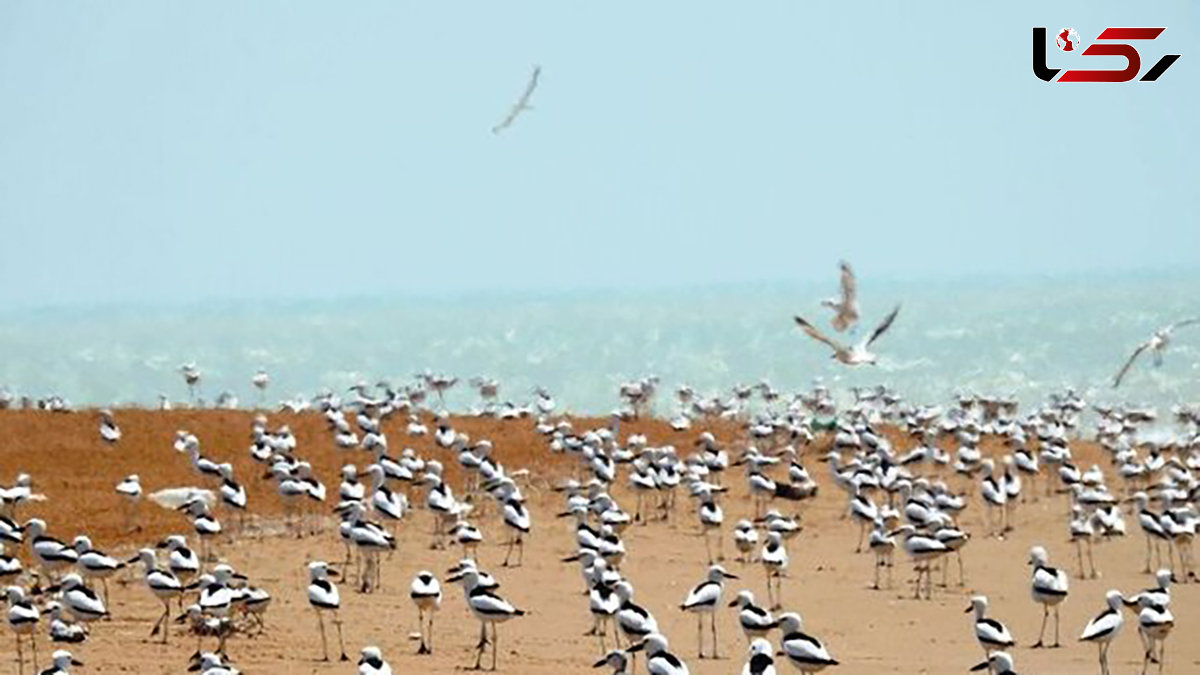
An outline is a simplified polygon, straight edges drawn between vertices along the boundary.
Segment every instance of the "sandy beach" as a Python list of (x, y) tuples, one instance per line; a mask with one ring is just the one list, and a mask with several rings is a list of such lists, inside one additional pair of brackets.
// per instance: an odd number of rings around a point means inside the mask
[[(1128, 537), (1096, 548), (1100, 580), (1079, 580), (1066, 529), (1066, 498), (1061, 495), (1021, 504), (1015, 512), (1015, 531), (1003, 540), (983, 537), (983, 515), (974, 496), (960, 524), (976, 535), (963, 552), (967, 583), (959, 588), (953, 564), (948, 588), (935, 588), (933, 601), (911, 600), (911, 567), (898, 551), (893, 589), (871, 591), (872, 556), (854, 553), (858, 527), (842, 519), (846, 497), (829, 481), (827, 465), (817, 460), (831, 440), (822, 436), (805, 451), (804, 461), (823, 491), (803, 507), (804, 532), (790, 544), (791, 571), (782, 588), (785, 607), (803, 614), (806, 631), (821, 638), (841, 664), (833, 673), (962, 673), (982, 659), (967, 615), (970, 594), (987, 594), (993, 615), (1008, 624), (1019, 645), (1013, 650), (1021, 673), (1096, 673), (1096, 649), (1075, 641), (1085, 622), (1102, 609), (1105, 590), (1137, 591), (1152, 581), (1141, 573), (1144, 539), (1132, 520)], [(23, 508), (21, 517), (44, 517), (52, 535), (65, 539), (86, 531), (99, 548), (124, 555), (169, 533), (191, 533), (185, 517), (145, 502), (140, 506), (141, 533), (124, 534), (122, 503), (112, 488), (126, 474), (138, 473), (147, 492), (166, 487), (202, 484), (185, 457), (171, 447), (176, 429), (187, 429), (201, 438), (205, 455), (233, 463), (248, 488), (254, 529), (269, 528), (281, 513), (274, 488), (248, 456), (250, 412), (117, 410), (126, 437), (110, 449), (98, 440), (94, 413), (0, 412), (0, 476), (28, 472), (47, 501)], [(529, 613), (500, 627), (500, 670), (512, 673), (583, 673), (601, 654), (597, 639), (582, 634), (591, 626), (577, 566), (558, 560), (574, 551), (569, 521), (556, 518), (563, 497), (547, 488), (572, 473), (574, 462), (550, 453), (530, 420), (452, 419), (454, 427), (476, 438), (491, 438), (497, 456), (511, 471), (529, 467), (533, 476), (527, 495), (534, 524), (522, 568), (502, 568), (501, 529), (494, 507), (477, 520), (486, 537), (478, 562), (500, 580), (505, 598)], [(430, 551), (430, 513), (417, 510), (400, 527), (398, 552), (383, 563), (381, 591), (367, 596), (343, 586), (343, 615), (347, 651), (354, 661), (362, 645), (378, 644), (397, 672), (455, 672), (471, 664), (478, 623), (467, 613), (460, 588), (448, 586), (434, 629), (434, 656), (415, 656), (416, 611), (408, 598), (408, 584), (417, 570), (430, 569), (440, 577), (460, 557), (457, 549)], [(274, 595), (262, 637), (233, 636), (227, 650), (234, 663), (247, 673), (350, 673), (353, 664), (321, 663), (316, 620), (305, 599), (306, 563), (315, 559), (340, 562), (344, 552), (329, 518), (325, 533), (311, 538), (248, 535), (218, 544), (217, 553)], [(682, 497), (671, 522), (629, 527), (624, 537), (630, 553), (620, 571), (637, 585), (637, 600), (653, 612), (675, 651), (694, 673), (739, 673), (747, 650), (732, 608), (718, 613), (721, 660), (697, 660), (695, 619), (677, 609), (688, 589), (703, 578), (707, 563), (692, 501)], [(175, 631), (167, 647), (148, 640), (148, 632), (161, 607), (134, 575), (131, 585), (112, 584), (112, 620), (95, 623), (90, 640), (73, 651), (90, 672), (180, 673), (197, 642)], [(1034, 544), (1049, 548), (1052, 562), (1072, 571), (1071, 594), (1062, 607), (1062, 649), (1031, 650), (1042, 614), (1029, 595), (1028, 549)], [(342, 463), (368, 464), (367, 452), (336, 450), (319, 414), (275, 415), (271, 425), (288, 424), (298, 437), (298, 452), (313, 464), (317, 477), (336, 490), (337, 472)], [(1189, 673), (1200, 667), (1200, 646), (1186, 639), (1200, 621), (1195, 584), (1179, 584), (1172, 606), (1178, 628), (1168, 643), (1165, 673)], [(726, 603), (743, 587), (766, 597), (762, 565), (737, 563), (730, 540), (725, 541), (726, 568), (742, 577), (725, 587)], [(455, 488), (459, 479), (453, 458), (426, 438), (407, 438), (397, 419), (384, 424), (395, 444), (443, 460)], [(678, 433), (659, 420), (625, 423), (622, 432), (647, 434), (652, 444), (672, 443), (686, 453), (696, 432)], [(1132, 616), (1111, 650), (1116, 672), (1133, 672), (1142, 659)], [(724, 504), (728, 524), (752, 513), (742, 474), (729, 471)], [(1096, 446), (1076, 440), (1071, 447), (1081, 467), (1101, 459)], [(715, 430), (723, 442), (740, 442), (741, 430), (732, 424)], [(631, 510), (634, 498), (622, 483), (612, 493)], [(602, 422), (578, 419), (576, 429)], [(911, 442), (896, 436), (899, 449)], [(987, 441), (984, 454), (997, 450)]]

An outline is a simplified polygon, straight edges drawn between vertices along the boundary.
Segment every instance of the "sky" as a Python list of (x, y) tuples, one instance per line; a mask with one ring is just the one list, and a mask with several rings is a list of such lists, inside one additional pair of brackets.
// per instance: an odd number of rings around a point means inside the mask
[[(1197, 111), (1200, 93), (1200, 5), (1193, 2), (858, 2), (655, 3), (307, 1), (229, 3), (88, 1), (53, 3), (31, 1), (0, 3), (0, 309), (146, 302), (611, 290), (828, 280), (843, 256), (867, 276), (903, 279), (1101, 274), (1195, 269), (1200, 261)], [(1106, 26), (1166, 26), (1163, 36), (1141, 47), (1144, 71), (1164, 52), (1183, 56), (1157, 83), (1045, 84), (1031, 73), (1031, 27), (1075, 27), (1087, 43)], [(543, 70), (530, 110), (499, 136), (489, 132), (522, 90), (535, 63)], [(1121, 59), (1064, 53), (1049, 47), (1050, 67), (1119, 67)]]

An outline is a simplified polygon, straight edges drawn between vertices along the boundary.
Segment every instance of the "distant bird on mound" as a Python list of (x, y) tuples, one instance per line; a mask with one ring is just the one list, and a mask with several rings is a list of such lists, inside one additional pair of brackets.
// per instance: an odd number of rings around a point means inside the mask
[(1150, 350), (1154, 359), (1154, 364), (1157, 368), (1162, 365), (1163, 354), (1170, 343), (1173, 331), (1178, 328), (1200, 323), (1200, 317), (1195, 317), (1174, 323), (1159, 329), (1147, 340), (1139, 345), (1133, 352), (1116, 375), (1113, 382), (1113, 388), (1119, 387), (1123, 379), (1139, 356), (1146, 351)]

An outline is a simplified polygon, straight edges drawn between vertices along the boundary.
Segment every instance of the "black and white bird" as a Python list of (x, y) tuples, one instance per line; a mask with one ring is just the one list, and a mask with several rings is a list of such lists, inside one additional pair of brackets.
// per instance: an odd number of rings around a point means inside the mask
[(436, 577), (430, 571), (422, 570), (414, 578), (410, 586), (410, 598), (417, 608), (421, 643), (417, 654), (432, 654), (432, 638), (434, 614), (440, 609), (442, 596), (440, 585)]
[(71, 573), (63, 576), (59, 584), (48, 588), (46, 592), (55, 593), (61, 593), (61, 603), (66, 610), (76, 621), (88, 623), (107, 617), (108, 613), (104, 603), (98, 595), (84, 584), (82, 578), (77, 574)]
[(57, 650), (51, 654), (51, 667), (41, 672), (40, 675), (69, 675), (71, 666), (83, 666), (84, 663), (74, 658), (70, 651), (62, 650)]
[(381, 650), (377, 647), (373, 646), (363, 647), (358, 664), (358, 675), (392, 675), (393, 671), (391, 667), (383, 658)]
[(800, 316), (795, 316), (794, 320), (804, 331), (810, 337), (829, 346), (834, 352), (830, 357), (841, 363), (850, 366), (857, 366), (865, 364), (875, 365), (878, 360), (878, 356), (869, 350), (870, 346), (889, 329), (899, 312), (901, 306), (897, 305), (871, 333), (860, 341), (850, 346), (846, 346), (825, 335), (817, 328)]
[(689, 670), (685, 663), (669, 651), (669, 644), (667, 638), (659, 633), (653, 633), (640, 642), (630, 647), (627, 652), (645, 651), (647, 656), (646, 671), (652, 675), (689, 675)]
[(680, 606), (683, 611), (693, 613), (697, 616), (698, 655), (701, 659), (705, 658), (703, 650), (703, 615), (708, 614), (710, 618), (712, 641), (712, 650), (711, 657), (715, 659), (719, 658), (716, 622), (716, 612), (720, 604), (725, 580), (739, 578), (718, 565), (712, 565), (709, 569), (706, 580), (693, 588)]
[(102, 408), (99, 412), (100, 421), (99, 428), (99, 434), (103, 442), (110, 446), (114, 445), (122, 438), (122, 433), (119, 427), (116, 423), (110, 410)]
[(107, 584), (107, 579), (121, 569), (125, 567), (126, 563), (116, 559), (94, 548), (90, 539), (84, 535), (79, 535), (72, 541), (78, 555), (77, 566), (83, 576), (88, 579), (98, 579), (101, 583), (104, 593), (104, 604), (109, 606), (109, 596)]
[(739, 623), (748, 642), (753, 642), (755, 638), (765, 637), (772, 629), (776, 628), (778, 624), (770, 611), (756, 605), (753, 593), (747, 590), (741, 590), (736, 598), (729, 606), (738, 608)]
[(126, 505), (125, 512), (125, 529), (126, 533), (140, 531), (141, 527), (137, 520), (137, 511), (142, 495), (142, 489), (139, 476), (135, 474), (131, 474), (123, 479), (116, 485), (115, 490), (123, 499)]
[(1087, 623), (1078, 640), (1085, 642), (1091, 642), (1097, 645), (1101, 675), (1109, 675), (1108, 652), (1112, 641), (1121, 631), (1124, 621), (1120, 609), (1124, 599), (1121, 593), (1116, 590), (1111, 590), (1106, 593), (1107, 608)]
[(161, 628), (163, 632), (163, 643), (167, 643), (169, 631), (170, 604), (173, 599), (181, 598), (183, 591), (183, 585), (177, 576), (169, 570), (159, 568), (155, 551), (151, 549), (141, 549), (136, 556), (128, 562), (142, 562), (144, 569), (144, 580), (147, 587), (151, 592), (164, 606), (164, 612), (156, 622), (149, 636), (155, 636)]
[(817, 673), (828, 667), (839, 665), (838, 661), (832, 657), (822, 642), (817, 638), (803, 632), (802, 620), (799, 614), (790, 611), (778, 617), (782, 635), (780, 644), (782, 653), (800, 673)]
[(768, 531), (767, 540), (760, 553), (760, 559), (765, 569), (768, 597), (771, 609), (779, 609), (782, 605), (782, 580), (787, 570), (789, 562), (789, 556), (780, 533), (775, 531)]
[(974, 630), (976, 639), (985, 652), (985, 657), (994, 651), (1005, 649), (1014, 645), (1015, 643), (1008, 629), (1000, 621), (987, 617), (988, 607), (988, 601), (986, 596), (979, 595), (971, 597), (971, 605), (964, 611), (968, 613), (975, 612)]
[(749, 644), (747, 660), (741, 671), (742, 675), (777, 675), (777, 671), (774, 665), (773, 648), (770, 642), (760, 637), (755, 639)]
[(1067, 598), (1069, 587), (1068, 574), (1063, 570), (1049, 566), (1047, 552), (1042, 546), (1036, 546), (1031, 549), (1029, 564), (1034, 567), (1031, 582), (1031, 593), (1033, 600), (1043, 606), (1043, 619), (1038, 640), (1032, 648), (1043, 648), (1043, 638), (1049, 614), (1052, 608), (1055, 616), (1055, 642), (1049, 647), (1056, 648), (1060, 646), (1059, 633), (1059, 605)]
[(341, 661), (349, 661), (345, 652), (340, 619), (340, 595), (336, 586), (328, 578), (337, 576), (336, 572), (330, 569), (327, 563), (320, 561), (315, 561), (308, 564), (309, 580), (307, 592), (309, 604), (317, 615), (322, 642), (323, 652), (322, 661), (329, 661), (328, 648), (324, 625), (324, 617), (326, 613), (331, 614), (338, 634)]
[(1174, 619), (1168, 604), (1157, 602), (1162, 598), (1153, 593), (1141, 593), (1133, 598), (1125, 598), (1125, 604), (1132, 606), (1137, 613), (1139, 634), (1142, 640), (1144, 655), (1142, 672), (1145, 673), (1150, 662), (1157, 662), (1161, 673), (1165, 660), (1165, 641), (1174, 627)]
[(1019, 675), (1014, 669), (1014, 662), (1013, 658), (1009, 653), (1002, 651), (997, 651), (991, 653), (988, 659), (972, 667), (970, 671), (978, 671), (987, 670), (992, 675)]
[(22, 647), (23, 636), (28, 636), (33, 650), (34, 667), (36, 668), (36, 646), (37, 626), (40, 620), (40, 611), (25, 595), (24, 589), (18, 586), (9, 586), (6, 590), (8, 607), (6, 616), (8, 625), (16, 637), (18, 658), (20, 673), (24, 670), (24, 659)]
[[(477, 659), (472, 669), (479, 669), (483, 654), (489, 642), (492, 646), (492, 670), (496, 670), (498, 647), (498, 624), (526, 614), (480, 583), (480, 573), (472, 567), (468, 567), (446, 579), (451, 582), (462, 581), (468, 607), (477, 620), (481, 623), (480, 641), (477, 645)], [(490, 624), (492, 630), (490, 639), (487, 634), (487, 628)]]

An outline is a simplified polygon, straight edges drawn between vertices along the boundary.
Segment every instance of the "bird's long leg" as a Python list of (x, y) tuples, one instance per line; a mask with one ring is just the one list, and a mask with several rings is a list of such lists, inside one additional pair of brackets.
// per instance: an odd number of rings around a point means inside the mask
[(498, 623), (492, 623), (492, 666), (491, 670), (495, 672), (497, 665), (498, 639)]
[(1056, 604), (1055, 608), (1055, 643), (1051, 646), (1054, 648), (1058, 648), (1061, 646), (1059, 634), (1060, 620), (1059, 608)]
[(955, 551), (956, 558), (960, 574), (959, 586), (961, 587), (965, 586), (965, 574), (961, 551)]
[(1092, 539), (1091, 541), (1090, 537), (1087, 541), (1087, 555), (1091, 572), (1091, 578), (1097, 578), (1098, 575), (1095, 568)]
[(875, 590), (880, 590), (880, 578), (881, 558), (877, 554), (874, 567), (874, 583), (872, 588)]
[(505, 558), (501, 566), (505, 567), (509, 566), (509, 561), (513, 548), (515, 542), (515, 538), (510, 537), (507, 543), (507, 547), (506, 554)]
[(861, 553), (862, 549), (862, 544), (865, 536), (866, 526), (865, 521), (860, 521), (860, 535), (856, 549), (855, 553)]
[(23, 652), (21, 646), (21, 639), (20, 635), (13, 633), (16, 640), (18, 658), (19, 668), (19, 673), (23, 675), (23, 668), (24, 664), (23, 657)]
[(1146, 549), (1145, 563), (1143, 573), (1150, 573), (1151, 569), (1150, 565), (1151, 561), (1151, 539), (1148, 533), (1145, 535)]
[(431, 610), (429, 613), (428, 626), (428, 653), (433, 654), (432, 645), (433, 628), (434, 618), (434, 611)]
[(340, 651), (341, 651), (340, 660), (344, 662), (349, 660), (345, 652), (342, 630), (342, 622), (337, 612), (335, 610), (333, 623), (334, 623), (337, 629)]
[(477, 657), (474, 665), (470, 670), (480, 670), (482, 657), (488, 641), (486, 630), (487, 630), (486, 623), (481, 621), (481, 633), (480, 640), (477, 646)]
[(523, 539), (523, 535), (520, 533), (519, 532), (517, 536), (518, 556), (517, 566), (523, 566), (523, 552), (524, 548)]
[(720, 657), (718, 649), (719, 640), (717, 634), (716, 613), (715, 611), (710, 613), (713, 643), (712, 641), (713, 653), (713, 659), (719, 659)]
[(34, 669), (35, 673), (39, 667), (37, 651), (37, 641), (36, 639), (37, 631), (35, 630), (30, 633), (30, 642), (32, 650)]
[(162, 627), (163, 633), (163, 638), (162, 643), (166, 644), (168, 640), (170, 617), (169, 613), (170, 609), (169, 600), (165, 604)]
[(328, 655), (327, 640), (324, 627), (323, 616), (320, 610), (314, 610), (316, 613), (318, 618), (319, 630), (321, 636), (323, 653), (321, 661), (328, 661)]
[(698, 658), (703, 659), (704, 657), (702, 645), (702, 617), (698, 612), (697, 615), (698, 657)]
[(1040, 629), (1038, 641), (1031, 648), (1041, 648), (1043, 645), (1043, 641), (1044, 633), (1048, 619), (1049, 609), (1048, 605), (1043, 604), (1043, 618)]
[[(1082, 547), (1082, 543), (1078, 538), (1075, 541), (1077, 555), (1077, 559), (1079, 567), (1079, 578), (1082, 579), (1086, 576), (1083, 564)], [(1149, 561), (1147, 556), (1147, 563), (1146, 566), (1148, 572), (1149, 566)], [(1148, 556), (1148, 548), (1147, 550), (1147, 554)]]
[(709, 536), (707, 530), (702, 528), (701, 535), (704, 540), (706, 548), (706, 553), (708, 560), (708, 564), (712, 565), (714, 561), (711, 550), (711, 544)]

